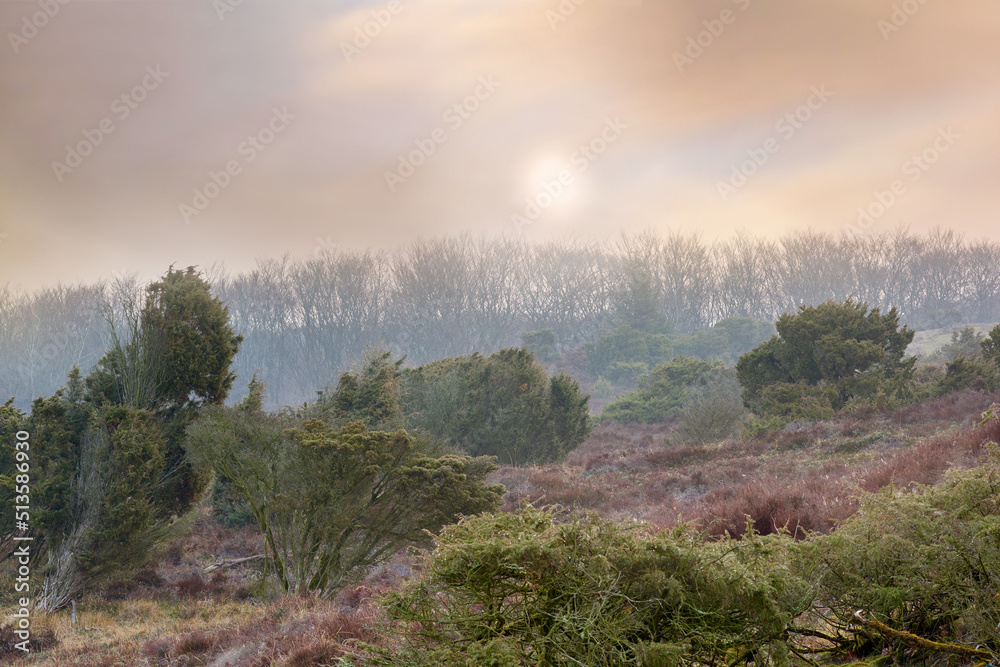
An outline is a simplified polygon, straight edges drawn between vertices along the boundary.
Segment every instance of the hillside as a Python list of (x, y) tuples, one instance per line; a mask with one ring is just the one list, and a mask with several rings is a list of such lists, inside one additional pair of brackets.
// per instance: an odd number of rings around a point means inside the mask
[[(963, 391), (891, 411), (848, 414), (829, 421), (792, 424), (780, 431), (704, 446), (672, 445), (670, 426), (603, 425), (563, 463), (525, 468), (501, 467), (492, 477), (506, 486), (505, 511), (527, 501), (596, 511), (616, 521), (637, 520), (668, 528), (682, 521), (699, 522), (710, 534), (743, 533), (748, 514), (756, 530), (764, 535), (784, 527), (803, 537), (805, 530), (827, 532), (855, 511), (857, 494), (893, 484), (900, 489), (937, 482), (948, 468), (972, 467), (984, 459), (984, 440), (1000, 438), (995, 421), (989, 434), (977, 426), (982, 414), (1000, 395)], [(190, 533), (173, 541), (139, 574), (104, 587), (100, 594), (79, 602), (74, 625), (69, 610), (36, 619), (34, 655), (16, 663), (52, 667), (131, 667), (135, 665), (238, 667), (295, 667), (342, 664), (337, 658), (357, 652), (353, 639), (391, 648), (396, 640), (386, 630), (376, 598), (415, 573), (415, 562), (405, 553), (370, 572), (362, 584), (350, 587), (331, 602), (298, 599), (258, 600), (251, 596), (259, 566), (252, 560), (207, 572), (206, 567), (255, 555), (263, 545), (253, 529), (226, 529), (202, 506)], [(9, 635), (0, 639), (0, 650), (8, 650)]]

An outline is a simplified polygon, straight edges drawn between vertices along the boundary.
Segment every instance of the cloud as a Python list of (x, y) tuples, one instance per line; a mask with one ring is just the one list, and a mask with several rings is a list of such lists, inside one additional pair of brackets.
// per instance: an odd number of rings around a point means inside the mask
[[(1000, 8), (988, 0), (926, 1), (886, 40), (878, 21), (892, 20), (894, 2), (875, 0), (805, 3), (788, 0), (664, 0), (629, 3), (589, 0), (553, 25), (560, 2), (400, 0), (400, 10), (384, 21), (389, 3), (242, 3), (221, 22), (209, 3), (70, 3), (19, 52), (2, 54), (0, 125), (0, 231), (10, 235), (0, 247), (0, 280), (26, 284), (92, 279), (114, 265), (156, 276), (171, 262), (249, 266), (256, 256), (311, 252), (317, 238), (330, 238), (346, 246), (395, 245), (424, 234), (513, 232), (510, 218), (556, 167), (598, 134), (608, 118), (620, 117), (630, 128), (574, 182), (574, 195), (546, 211), (526, 232), (536, 239), (571, 233), (599, 238), (652, 225), (725, 236), (741, 229), (772, 235), (804, 227), (837, 233), (942, 125), (952, 125), (964, 136), (885, 218), (921, 229), (943, 224), (996, 237), (997, 98)], [(238, 153), (241, 143), (265, 126), (274, 108), (285, 106), (297, 117), (193, 222), (185, 226), (177, 207)], [(729, 201), (721, 201), (717, 186), (745, 154), (774, 134), (776, 124), (822, 84), (835, 94)], [(145, 67), (159, 64), (171, 75), (60, 184), (51, 166), (111, 112), (112, 102), (140, 82)], [(395, 192), (387, 188), (385, 174), (438, 128), (448, 137)], [(444, 114), (474, 93), (480, 76), (494, 76), (502, 85), (454, 128)], [(1, 32), (17, 31), (31, 4), (0, 4)], [(692, 60), (680, 72), (677, 53)], [(354, 40), (369, 27), (363, 49)], [(359, 50), (347, 60), (343, 44)]]

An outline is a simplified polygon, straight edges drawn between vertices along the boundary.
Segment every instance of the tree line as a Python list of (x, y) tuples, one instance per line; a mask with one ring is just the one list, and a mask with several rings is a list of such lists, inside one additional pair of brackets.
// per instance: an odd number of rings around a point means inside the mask
[[(307, 258), (260, 259), (252, 270), (234, 274), (216, 266), (207, 275), (215, 296), (228, 305), (233, 328), (245, 337), (233, 368), (244, 381), (256, 374), (268, 384), (268, 404), (296, 404), (309, 399), (361, 357), (366, 344), (381, 344), (417, 364), (475, 352), (486, 353), (521, 344), (524, 333), (551, 329), (559, 352), (579, 347), (622, 322), (644, 329), (651, 315), (665, 319), (678, 332), (698, 331), (726, 318), (741, 317), (771, 322), (801, 306), (852, 299), (886, 311), (895, 306), (902, 322), (919, 331), (964, 322), (994, 322), (1000, 318), (1000, 242), (966, 239), (949, 229), (920, 234), (901, 229), (853, 237), (798, 231), (775, 241), (742, 233), (728, 240), (708, 241), (695, 234), (648, 231), (603, 244), (572, 240), (532, 244), (517, 238), (450, 237), (421, 240), (395, 250), (325, 250)], [(122, 295), (142, 291), (138, 278), (126, 278), (89, 285), (58, 286), (27, 293), (0, 288), (0, 387), (25, 409), (34, 397), (49, 394), (63, 384), (67, 367), (91, 368), (107, 345), (108, 303), (120, 303)]]

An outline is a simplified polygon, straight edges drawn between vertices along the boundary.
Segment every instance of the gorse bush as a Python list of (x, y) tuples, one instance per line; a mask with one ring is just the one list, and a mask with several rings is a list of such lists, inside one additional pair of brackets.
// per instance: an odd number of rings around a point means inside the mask
[(740, 543), (729, 540), (706, 541), (685, 529), (653, 534), (639, 524), (619, 524), (590, 514), (562, 520), (555, 510), (541, 511), (528, 506), (515, 513), (472, 517), (445, 529), (427, 559), (425, 576), (383, 600), (389, 614), (406, 623), (409, 651), (382, 658), (385, 664), (471, 664), (469, 656), (490, 665), (574, 665), (791, 664), (789, 639), (794, 619), (812, 604), (810, 586), (789, 571), (788, 537), (749, 535)]
[(586, 438), (591, 428), (587, 406), (588, 396), (582, 393), (577, 382), (562, 374), (550, 378), (527, 349), (509, 348), (485, 357), (477, 354), (438, 361), (402, 372), (403, 402), (407, 423), (473, 456), (490, 455), (505, 463), (520, 464), (560, 460)]

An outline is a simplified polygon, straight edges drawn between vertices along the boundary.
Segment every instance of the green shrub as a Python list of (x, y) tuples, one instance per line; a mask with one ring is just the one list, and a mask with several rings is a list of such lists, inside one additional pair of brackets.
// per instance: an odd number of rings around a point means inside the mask
[[(827, 620), (834, 628), (846, 629), (858, 609), (895, 631), (904, 631), (929, 640), (983, 646), (1000, 657), (1000, 601), (997, 574), (1000, 570), (1000, 475), (995, 464), (970, 471), (953, 472), (937, 487), (922, 487), (913, 492), (901, 492), (889, 487), (878, 493), (863, 496), (859, 511), (831, 534), (798, 545), (797, 570), (801, 575), (819, 582), (819, 603), (830, 612)], [(879, 654), (884, 648), (906, 664), (916, 664), (927, 654), (914, 646), (855, 624), (857, 642), (848, 648), (858, 654)]]
[(1000, 384), (1000, 369), (996, 363), (977, 355), (969, 356), (961, 355), (946, 364), (944, 377), (940, 378), (936, 384), (936, 393), (940, 395), (971, 387), (978, 390), (995, 390)]
[(507, 463), (521, 464), (560, 460), (589, 435), (590, 425), (587, 403), (589, 397), (581, 392), (578, 383), (562, 374), (550, 378), (527, 349), (509, 348), (485, 357), (478, 354), (442, 360), (403, 371), (404, 402), (408, 423), (473, 456), (492, 455)]
[(988, 337), (980, 341), (981, 351), (982, 356), (986, 359), (991, 360), (998, 365), (1000, 365), (1000, 325), (997, 325), (990, 333)]
[(383, 664), (465, 664), (464, 655), (487, 654), (495, 665), (652, 665), (735, 664), (757, 660), (761, 664), (789, 664), (787, 639), (792, 621), (812, 604), (809, 586), (788, 571), (788, 537), (750, 535), (738, 543), (728, 539), (710, 542), (684, 528), (655, 534), (639, 523), (620, 524), (589, 514), (561, 522), (555, 510), (543, 511), (528, 507), (516, 512), (470, 518), (443, 530), (434, 552), (426, 557), (426, 575), (383, 599), (389, 615), (403, 621), (410, 641), (406, 660)]
[[(783, 315), (776, 324), (778, 335), (742, 356), (737, 363), (737, 375), (744, 390), (743, 397), (745, 405), (758, 415), (766, 414), (770, 405), (786, 410), (785, 400), (764, 399), (764, 391), (776, 384), (823, 386), (822, 395), (829, 395), (831, 408), (838, 410), (853, 399), (865, 399), (879, 394), (901, 397), (911, 393), (915, 357), (904, 358), (907, 346), (912, 342), (914, 332), (906, 327), (900, 328), (895, 308), (883, 316), (878, 308), (870, 310), (867, 305), (851, 301), (840, 303), (830, 301), (818, 306), (801, 307), (797, 313)], [(817, 393), (813, 406), (807, 410), (826, 412), (825, 400)]]
[(300, 411), (300, 416), (321, 419), (328, 422), (344, 425), (353, 421), (362, 421), (368, 428), (390, 430), (403, 425), (402, 388), (401, 369), (406, 357), (393, 361), (391, 352), (378, 348), (366, 348), (361, 369), (349, 371), (342, 374), (336, 387), (318, 392), (317, 400)]
[(670, 360), (674, 355), (673, 347), (669, 336), (661, 333), (651, 333), (635, 329), (628, 325), (622, 325), (598, 338), (596, 342), (587, 344), (585, 348), (587, 356), (587, 370), (594, 375), (609, 377), (608, 370), (612, 364), (642, 364), (647, 369)]
[(485, 484), (485, 477), (496, 467), (491, 458), (428, 454), (406, 431), (369, 431), (360, 420), (338, 430), (317, 419), (306, 419), (290, 413), (277, 415), (214, 406), (189, 428), (188, 447), (196, 461), (228, 479), (228, 485), (250, 508), (265, 539), (269, 570), (284, 594), (329, 598), (373, 565), (383, 562), (407, 545), (429, 543), (432, 532), (461, 516), (497, 509), (504, 487)]
[(668, 363), (662, 364), (639, 378), (637, 391), (628, 393), (614, 400), (602, 411), (601, 420), (608, 419), (622, 423), (636, 422), (643, 423), (658, 423), (668, 421), (677, 416), (688, 399), (692, 389), (705, 387), (715, 382), (722, 382), (727, 373), (721, 362), (700, 360), (689, 357), (678, 357)]
[(556, 337), (551, 328), (522, 334), (522, 344), (534, 354), (537, 359), (544, 362), (548, 362), (558, 360), (559, 356), (556, 350)]
[(725, 359), (729, 352), (729, 340), (725, 330), (703, 329), (692, 333), (675, 337), (673, 341), (674, 351), (677, 355), (688, 356), (704, 359)]
[(796, 420), (815, 421), (829, 419), (835, 415), (834, 404), (838, 397), (835, 390), (827, 386), (818, 386), (800, 383), (777, 383), (764, 387), (760, 392), (757, 405), (762, 414), (781, 418), (787, 422)]

